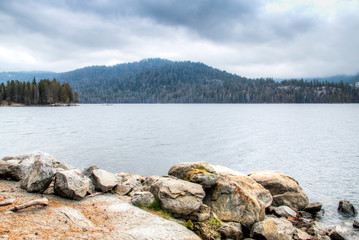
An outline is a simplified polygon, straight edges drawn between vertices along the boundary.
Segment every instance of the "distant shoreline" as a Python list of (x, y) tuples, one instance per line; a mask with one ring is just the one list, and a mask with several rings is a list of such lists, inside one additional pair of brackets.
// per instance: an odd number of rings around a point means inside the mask
[(6, 103), (4, 104), (0, 104), (0, 107), (63, 107), (78, 106), (78, 104), (73, 104), (57, 103), (53, 104), (35, 105), (28, 105), (20, 103), (11, 103), (10, 105)]

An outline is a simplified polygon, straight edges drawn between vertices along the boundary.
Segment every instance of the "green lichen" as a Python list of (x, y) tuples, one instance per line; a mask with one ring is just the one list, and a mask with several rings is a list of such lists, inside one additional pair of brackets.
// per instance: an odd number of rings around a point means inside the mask
[(211, 216), (208, 220), (209, 225), (216, 227), (217, 227), (221, 226), (221, 222), (218, 218), (212, 217)]
[(188, 221), (184, 220), (184, 226), (191, 230), (193, 230), (193, 226), (194, 226), (193, 222), (190, 220), (186, 220)]

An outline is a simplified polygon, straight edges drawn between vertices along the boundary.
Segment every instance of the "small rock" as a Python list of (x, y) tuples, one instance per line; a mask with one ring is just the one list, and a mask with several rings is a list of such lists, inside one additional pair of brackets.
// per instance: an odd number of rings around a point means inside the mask
[(318, 235), (323, 236), (328, 235), (330, 230), (329, 226), (326, 225), (320, 222), (315, 222), (307, 229), (308, 234), (314, 235)]
[(357, 215), (357, 211), (353, 205), (347, 200), (344, 199), (339, 202), (338, 211), (341, 215), (346, 216), (348, 216), (353, 217)]
[(334, 226), (330, 232), (329, 237), (330, 235), (331, 240), (355, 240), (359, 239), (359, 234), (358, 234), (355, 232), (348, 229), (344, 228), (340, 226)]
[(113, 190), (116, 193), (120, 195), (131, 195), (136, 192), (138, 192), (142, 190), (145, 191), (150, 191), (149, 187), (145, 189), (142, 185), (142, 178), (137, 175), (133, 175), (128, 173), (117, 173), (115, 174), (118, 179), (118, 183)]
[(314, 203), (310, 203), (302, 210), (313, 214), (319, 212), (322, 208), (322, 203), (318, 202), (312, 202)]
[(221, 235), (216, 227), (209, 224), (205, 221), (206, 222), (194, 222), (193, 230), (197, 235), (201, 237), (201, 239), (208, 240), (210, 240), (221, 239)]
[(84, 170), (83, 174), (90, 178), (97, 191), (106, 192), (110, 191), (117, 185), (118, 181), (116, 175), (107, 171), (98, 168), (98, 167), (94, 165)]
[(313, 214), (309, 213), (311, 212), (303, 211), (299, 211), (300, 215), (304, 218), (309, 219), (313, 219)]
[(151, 205), (155, 200), (155, 199), (154, 195), (150, 192), (137, 192), (132, 196), (131, 200), (134, 205), (139, 206), (145, 206), (147, 207)]
[(238, 240), (243, 239), (243, 233), (242, 228), (240, 223), (232, 222), (225, 222), (219, 227), (218, 231), (221, 235), (221, 239), (229, 239)]
[(250, 237), (254, 238), (255, 239), (277, 240), (290, 240), (293, 238), (292, 237), (284, 233), (280, 232), (277, 226), (272, 219), (266, 219), (263, 221), (261, 221), (254, 224), (251, 230)]
[(273, 214), (276, 207), (272, 206), (270, 206), (266, 208), (266, 214)]
[(359, 228), (359, 221), (358, 220), (354, 220), (353, 225), (354, 228)]
[(294, 234), (293, 239), (298, 240), (306, 240), (311, 239), (311, 236), (307, 233), (299, 229), (296, 229), (295, 233)]
[(291, 222), (283, 218), (271, 217), (267, 217), (265, 218), (271, 220), (276, 224), (279, 233), (282, 233), (286, 235), (291, 236), (294, 234), (296, 228), (295, 228)]
[(186, 216), (186, 219), (188, 219), (200, 222), (204, 221), (210, 218), (211, 212), (211, 208), (204, 204), (202, 204), (199, 209), (195, 211), (188, 216)]
[(274, 212), (279, 216), (287, 218), (291, 217), (295, 218), (296, 216), (296, 212), (289, 207), (287, 206), (279, 206), (274, 209)]

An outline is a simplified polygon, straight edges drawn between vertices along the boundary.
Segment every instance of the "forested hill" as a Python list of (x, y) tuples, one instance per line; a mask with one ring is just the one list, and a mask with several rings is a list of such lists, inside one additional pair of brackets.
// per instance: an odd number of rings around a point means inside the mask
[(285, 80), (277, 83), (272, 79), (250, 79), (216, 69), (200, 63), (188, 62), (175, 62), (159, 59), (148, 59), (139, 62), (115, 65), (110, 67), (102, 66), (89, 67), (62, 74), (59, 79), (64, 80), (79, 91), (80, 102), (95, 103), (326, 103), (349, 102), (359, 102), (359, 89), (355, 88), (354, 84), (334, 83), (327, 81), (321, 81)]
[(67, 81), (79, 94), (80, 102), (85, 103), (327, 103), (350, 102), (359, 102), (359, 89), (353, 84), (346, 83), (342, 81), (336, 82), (321, 80), (306, 81), (302, 80), (285, 80), (278, 83), (272, 79), (250, 79), (213, 68), (201, 63), (188, 62), (176, 62), (160, 59), (147, 59), (139, 62), (120, 64), (113, 66), (93, 66), (55, 75), (59, 82)]

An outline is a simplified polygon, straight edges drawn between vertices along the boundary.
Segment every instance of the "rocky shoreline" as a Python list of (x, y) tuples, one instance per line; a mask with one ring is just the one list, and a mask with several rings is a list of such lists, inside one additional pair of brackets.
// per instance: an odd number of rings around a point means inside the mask
[[(190, 163), (180, 163), (171, 167), (167, 176), (158, 176), (144, 177), (127, 173), (111, 173), (95, 166), (88, 167), (83, 172), (67, 164), (58, 161), (51, 155), (39, 151), (24, 155), (4, 157), (0, 162), (0, 201), (1, 218), (0, 239), (16, 239), (20, 236), (25, 236), (24, 239), (99, 239), (255, 239), (282, 240), (298, 239), (329, 240), (344, 239), (352, 240), (359, 239), (359, 233), (339, 226), (329, 227), (319, 221), (324, 214), (321, 203), (309, 203), (308, 197), (295, 179), (279, 171), (259, 171), (245, 175), (222, 166), (208, 164), (204, 162)], [(46, 206), (34, 206), (17, 212), (11, 211), (11, 206), (41, 197), (48, 199)], [(344, 199), (339, 205), (339, 213), (345, 216), (356, 216), (356, 208)], [(41, 230), (41, 223), (38, 227), (33, 219), (38, 218), (47, 226), (53, 226), (58, 231)], [(167, 215), (172, 221), (165, 220), (141, 209), (160, 215)], [(25, 220), (25, 224), (21, 228), (16, 221)], [(353, 228), (358, 226), (358, 222), (354, 221)], [(68, 235), (60, 235), (62, 230)]]

